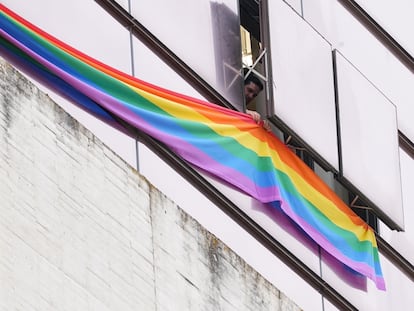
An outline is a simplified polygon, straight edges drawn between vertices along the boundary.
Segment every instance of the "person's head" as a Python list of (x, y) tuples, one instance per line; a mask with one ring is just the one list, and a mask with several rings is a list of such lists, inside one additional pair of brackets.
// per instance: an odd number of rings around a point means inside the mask
[(244, 82), (244, 93), (246, 104), (247, 104), (253, 100), (263, 89), (263, 85), (259, 78), (252, 73), (250, 73), (247, 77)]

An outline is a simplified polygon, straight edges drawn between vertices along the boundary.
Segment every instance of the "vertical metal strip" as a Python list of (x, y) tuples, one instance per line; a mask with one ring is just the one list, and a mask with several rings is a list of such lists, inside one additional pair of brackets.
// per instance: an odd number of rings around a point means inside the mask
[(263, 47), (266, 51), (264, 59), (264, 67), (266, 79), (266, 111), (267, 117), (275, 115), (274, 107), (273, 92), (273, 87), (272, 64), (270, 54), (271, 56), (270, 42), (271, 44), (270, 34), (269, 17), (268, 4), (268, 0), (261, 0), (259, 4), (259, 8), (261, 35), (261, 40)]

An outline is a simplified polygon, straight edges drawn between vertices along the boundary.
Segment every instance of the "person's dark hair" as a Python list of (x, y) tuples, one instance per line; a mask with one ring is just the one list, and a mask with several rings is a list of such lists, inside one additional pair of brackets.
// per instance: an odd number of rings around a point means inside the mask
[[(259, 87), (262, 92), (263, 88), (263, 84), (259, 78), (252, 72), (249, 74), (246, 79), (245, 77), (244, 84), (246, 85), (250, 83), (251, 82), (255, 84)], [(246, 75), (248, 71), (248, 69), (246, 68), (244, 68), (244, 75)]]

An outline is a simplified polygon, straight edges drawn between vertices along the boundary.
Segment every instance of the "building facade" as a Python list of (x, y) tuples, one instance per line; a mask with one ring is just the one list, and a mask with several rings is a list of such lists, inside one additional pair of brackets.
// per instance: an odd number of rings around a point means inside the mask
[(414, 5), (399, 1), (389, 4), (385, 1), (319, 0), (284, 1), (280, 0), (171, 1), (161, 0), (148, 2), (139, 0), (121, 1), (32, 1), (30, 5), (23, 1), (2, 1), (8, 7), (42, 29), (87, 54), (113, 67), (164, 88), (242, 111), (246, 108), (243, 97), (243, 68), (247, 68), (260, 76), (266, 87), (257, 100), (254, 107), (272, 123), (273, 130), (284, 141), (350, 206), (376, 231), (387, 290), (379, 291), (370, 281), (358, 286), (339, 273), (316, 245), (298, 240), (281, 222), (275, 222), (283, 215), (269, 215), (259, 203), (185, 165), (170, 152), (146, 137), (131, 138), (108, 128), (56, 94), (50, 94), (59, 103), (151, 182), (234, 250), (268, 280), (305, 310), (386, 310), (403, 307), (413, 302), (414, 256), (413, 234), (414, 215), (411, 206), (414, 202), (410, 187), (414, 182), (414, 128), (410, 121), (414, 96), (412, 89), (414, 44), (407, 30), (411, 24), (409, 13)]
[(2, 237), (0, 244), (2, 259), (0, 263), (0, 310), (161, 310), (300, 310), (292, 301), (261, 276), (230, 249), (164, 195), (110, 149), (14, 68), (2, 59), (0, 63), (0, 118), (2, 143), (0, 180), (2, 197), (0, 231)]

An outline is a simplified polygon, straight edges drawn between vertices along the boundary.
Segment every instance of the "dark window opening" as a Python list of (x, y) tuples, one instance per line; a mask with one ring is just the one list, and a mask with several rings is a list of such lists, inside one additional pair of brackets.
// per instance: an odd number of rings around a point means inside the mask
[(263, 118), (267, 116), (267, 112), (266, 105), (267, 105), (266, 94), (268, 91), (265, 65), (264, 58), (265, 50), (261, 41), (261, 30), (260, 9), (258, 1), (252, 0), (240, 0), (240, 33), (242, 53), (242, 67), (245, 81), (249, 75), (255, 75), (262, 83), (264, 87), (263, 89), (256, 98), (250, 101), (245, 97), (245, 103), (246, 109), (257, 111)]
[(241, 26), (247, 30), (257, 41), (260, 41), (260, 23), (259, 10), (259, 6), (257, 2), (253, 0), (239, 0), (240, 6), (240, 12)]

